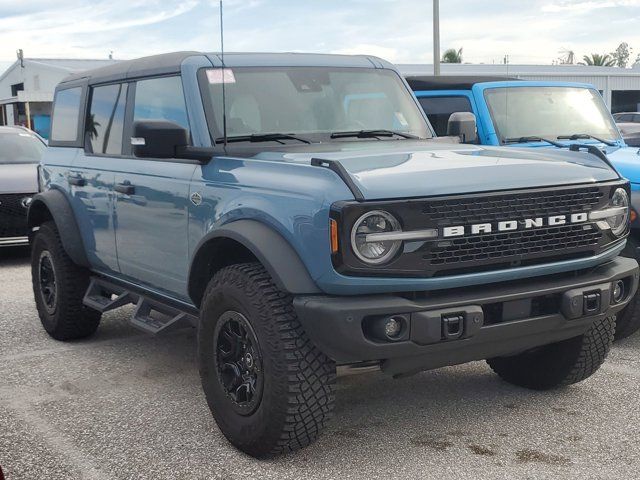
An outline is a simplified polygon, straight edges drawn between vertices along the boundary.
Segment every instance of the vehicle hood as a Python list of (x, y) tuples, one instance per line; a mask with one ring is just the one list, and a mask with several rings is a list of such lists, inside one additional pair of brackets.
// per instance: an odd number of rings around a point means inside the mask
[(607, 149), (607, 155), (620, 174), (622, 176), (630, 181), (631, 183), (640, 184), (640, 149), (636, 147), (616, 147)]
[(271, 151), (257, 154), (256, 158), (308, 163), (313, 158), (339, 161), (366, 199), (384, 199), (431, 196), (586, 183), (613, 180), (619, 178), (615, 171), (597, 157), (583, 152), (553, 151), (547, 149), (543, 151), (498, 147), (481, 147), (469, 145), (416, 141), (381, 141), (377, 142), (350, 142), (336, 148), (308, 146), (279, 153)]
[(38, 164), (0, 164), (0, 194), (13, 193), (34, 193), (38, 191), (37, 168)]

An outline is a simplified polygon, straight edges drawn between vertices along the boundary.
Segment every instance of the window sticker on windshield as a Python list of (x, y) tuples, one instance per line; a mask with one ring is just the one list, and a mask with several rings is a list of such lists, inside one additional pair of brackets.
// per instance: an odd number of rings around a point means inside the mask
[(404, 127), (408, 126), (408, 123), (402, 112), (395, 112), (396, 119), (397, 119), (400, 124)]
[(208, 69), (206, 72), (208, 80), (210, 84), (233, 83), (235, 83), (235, 77), (233, 71), (230, 69), (226, 69), (217, 68), (215, 69)]

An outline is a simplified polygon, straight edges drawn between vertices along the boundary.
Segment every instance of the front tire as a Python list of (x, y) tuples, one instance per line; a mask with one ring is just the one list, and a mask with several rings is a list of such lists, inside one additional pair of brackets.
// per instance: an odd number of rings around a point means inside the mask
[[(619, 340), (627, 337), (633, 334), (640, 329), (640, 288), (630, 300), (628, 304), (623, 309), (617, 313), (615, 336), (615, 340)], [(640, 245), (636, 238), (629, 236), (627, 239), (627, 244), (622, 253), (623, 256), (637, 259), (638, 248)]]
[(267, 457), (299, 449), (313, 442), (323, 429), (331, 416), (334, 404), (335, 363), (315, 347), (307, 337), (293, 309), (291, 297), (277, 288), (267, 271), (259, 263), (247, 263), (227, 267), (217, 272), (207, 287), (202, 303), (198, 333), (198, 356), (201, 380), (208, 404), (221, 431), (234, 446), (248, 454), (257, 457)]
[(510, 383), (527, 388), (538, 390), (545, 390), (577, 383), (587, 378), (597, 371), (605, 359), (613, 341), (615, 325), (615, 317), (607, 317), (593, 323), (591, 327), (582, 335), (556, 343), (536, 348), (518, 355), (493, 358), (486, 360), (490, 367), (504, 380)]
[(53, 222), (47, 222), (42, 224), (33, 239), (31, 259), (32, 281), (35, 301), (40, 320), (44, 328), (50, 336), (57, 340), (63, 341), (84, 338), (94, 334), (100, 323), (101, 313), (83, 306), (83, 298), (90, 282), (88, 270), (74, 264), (63, 248), (57, 228)]

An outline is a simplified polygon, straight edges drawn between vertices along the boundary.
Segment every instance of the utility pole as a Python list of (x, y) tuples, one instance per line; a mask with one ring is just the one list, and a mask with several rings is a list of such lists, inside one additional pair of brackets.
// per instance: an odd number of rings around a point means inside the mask
[(436, 76), (440, 75), (440, 43), (439, 20), (439, 0), (433, 0), (433, 51), (434, 61), (433, 59), (434, 75)]

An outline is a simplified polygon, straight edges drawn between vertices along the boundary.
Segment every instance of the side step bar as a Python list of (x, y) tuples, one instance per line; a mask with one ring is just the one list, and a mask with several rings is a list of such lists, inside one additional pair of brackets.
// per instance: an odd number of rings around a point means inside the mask
[(83, 304), (102, 313), (130, 304), (137, 305), (130, 321), (133, 326), (148, 333), (156, 334), (187, 326), (197, 325), (197, 317), (174, 307), (142, 295), (100, 278), (92, 277), (91, 281), (83, 300)]

